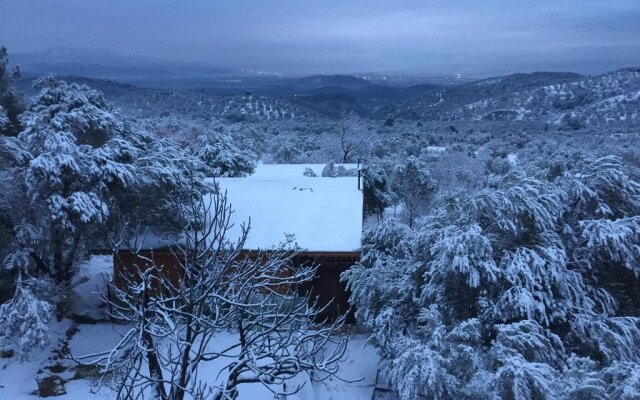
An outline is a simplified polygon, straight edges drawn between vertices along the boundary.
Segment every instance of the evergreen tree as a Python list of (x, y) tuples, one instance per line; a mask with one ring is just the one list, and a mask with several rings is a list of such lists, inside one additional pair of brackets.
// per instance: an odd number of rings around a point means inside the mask
[(405, 216), (408, 222), (409, 226), (413, 226), (415, 220), (425, 212), (426, 208), (435, 195), (436, 183), (429, 173), (426, 164), (418, 158), (411, 156), (402, 163), (397, 166), (392, 173), (391, 185), (392, 189), (398, 196), (404, 207)]
[(20, 73), (17, 68), (11, 71), (9, 65), (7, 49), (3, 45), (0, 49), (0, 135), (15, 135), (20, 130), (19, 115), (24, 108), (20, 98), (15, 92), (11, 86), (12, 79)]
[(203, 172), (206, 176), (213, 177), (242, 177), (253, 173), (256, 165), (254, 157), (247, 152), (240, 150), (232, 144), (231, 138), (211, 131), (201, 135), (192, 149), (195, 156), (201, 161), (201, 165), (204, 167)]
[(363, 178), (363, 184), (364, 210), (365, 214), (381, 216), (386, 208), (395, 203), (397, 196), (392, 192), (389, 180), (386, 172), (384, 168), (376, 166), (369, 166), (363, 170), (362, 180)]
[[(372, 341), (379, 349), (387, 377), (404, 400), (424, 396), (432, 398), (574, 399), (591, 392), (598, 398), (618, 398), (623, 391), (607, 382), (615, 381), (633, 389), (640, 360), (640, 310), (628, 301), (638, 283), (638, 223), (640, 186), (625, 173), (620, 160), (614, 157), (585, 160), (576, 166), (578, 171), (561, 176), (550, 182), (517, 171), (489, 179), (486, 187), (478, 192), (441, 198), (429, 213), (411, 228), (401, 226), (395, 221), (382, 222), (364, 235), (362, 261), (343, 275), (350, 288), (358, 319), (372, 330)], [(612, 276), (629, 280), (627, 287), (611, 280)], [(620, 270), (630, 271), (627, 275), (618, 275)]]
[(23, 184), (13, 185), (17, 190), (5, 194), (7, 204), (14, 204), (22, 198), (28, 199), (30, 206), (14, 212), (10, 219), (14, 232), (18, 226), (30, 226), (23, 231), (34, 235), (24, 242), (30, 245), (17, 247), (28, 253), (32, 265), (41, 272), (54, 277), (57, 282), (69, 282), (75, 261), (89, 242), (99, 244), (97, 234), (104, 235), (110, 224), (121, 219), (128, 219), (134, 225), (170, 227), (179, 223), (181, 211), (173, 205), (179, 197), (188, 198), (188, 182), (199, 169), (195, 160), (187, 156), (171, 143), (133, 130), (127, 120), (112, 109), (105, 101), (102, 94), (83, 85), (69, 84), (51, 75), (35, 81), (40, 93), (32, 99), (30, 107), (21, 117), (24, 129), (13, 142), (5, 141), (5, 149), (16, 159), (28, 159), (14, 168), (17, 177), (23, 177)]

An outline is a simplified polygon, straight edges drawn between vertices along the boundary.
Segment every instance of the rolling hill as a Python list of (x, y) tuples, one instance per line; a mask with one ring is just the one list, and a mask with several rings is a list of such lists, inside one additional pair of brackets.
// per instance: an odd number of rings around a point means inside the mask
[(616, 124), (634, 124), (640, 121), (640, 69), (629, 68), (593, 77), (589, 77), (568, 73), (557, 74), (553, 73), (518, 74), (505, 77), (493, 78), (441, 90), (417, 97), (397, 107), (396, 115), (410, 119), (439, 120), (449, 121), (460, 120), (478, 120), (535, 121), (570, 129), (575, 129), (587, 126), (598, 126)]

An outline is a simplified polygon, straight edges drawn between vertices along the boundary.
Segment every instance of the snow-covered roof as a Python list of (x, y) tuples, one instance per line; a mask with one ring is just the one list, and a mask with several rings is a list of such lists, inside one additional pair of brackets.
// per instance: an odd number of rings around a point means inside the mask
[[(227, 192), (228, 199), (234, 212), (231, 220), (236, 224), (229, 233), (231, 239), (240, 234), (240, 224), (251, 219), (251, 228), (244, 248), (248, 250), (268, 249), (284, 241), (287, 233), (295, 236), (295, 242), (303, 249), (309, 251), (324, 251), (339, 252), (359, 250), (362, 230), (363, 200), (362, 191), (358, 189), (357, 177), (307, 177), (302, 174), (306, 168), (311, 168), (319, 176), (325, 164), (267, 165), (258, 165), (254, 175), (244, 178), (218, 178), (217, 181), (221, 189)], [(347, 169), (356, 165), (345, 165)]]
[[(294, 241), (302, 250), (317, 252), (347, 252), (360, 250), (362, 229), (363, 207), (363, 193), (358, 188), (357, 177), (320, 177), (325, 164), (279, 164), (275, 165), (259, 164), (254, 174), (243, 178), (215, 178), (218, 185), (226, 194), (233, 212), (231, 219), (234, 225), (227, 234), (228, 239), (235, 240), (239, 237), (242, 224), (250, 221), (251, 229), (244, 246), (245, 250), (271, 249), (284, 242), (289, 234), (294, 236)], [(143, 236), (139, 236), (136, 243), (132, 240), (126, 248), (156, 249), (171, 246), (174, 242), (164, 235), (150, 232)], [(302, 175), (307, 168), (311, 168), (318, 177), (309, 177)], [(340, 164), (347, 169), (357, 169), (356, 164)]]

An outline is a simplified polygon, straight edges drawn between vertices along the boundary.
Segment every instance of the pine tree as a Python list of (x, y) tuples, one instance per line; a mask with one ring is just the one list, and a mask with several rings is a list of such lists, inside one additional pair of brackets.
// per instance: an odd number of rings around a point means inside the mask
[(552, 182), (517, 170), (500, 177), (490, 177), (482, 191), (435, 199), (434, 208), (411, 227), (402, 227), (396, 222), (383, 222), (364, 234), (362, 260), (343, 275), (351, 291), (357, 318), (372, 331), (372, 341), (379, 349), (387, 377), (404, 400), (424, 395), (430, 398), (574, 399), (583, 394), (620, 399), (623, 392), (609, 383), (613, 381), (634, 388), (640, 353), (640, 315), (634, 299), (638, 276), (638, 194), (638, 184), (626, 174), (620, 159), (607, 157), (600, 159), (585, 159), (571, 172), (555, 178)]
[(23, 111), (24, 107), (20, 98), (12, 88), (11, 83), (15, 75), (17, 75), (19, 70), (10, 71), (7, 50), (3, 45), (0, 49), (0, 135), (7, 135), (14, 136), (20, 129), (19, 114)]
[(203, 172), (206, 176), (213, 177), (242, 177), (253, 173), (256, 165), (254, 157), (247, 152), (240, 150), (232, 144), (232, 140), (229, 136), (225, 136), (214, 132), (206, 132), (200, 136), (192, 149), (193, 154), (200, 160), (204, 168)]

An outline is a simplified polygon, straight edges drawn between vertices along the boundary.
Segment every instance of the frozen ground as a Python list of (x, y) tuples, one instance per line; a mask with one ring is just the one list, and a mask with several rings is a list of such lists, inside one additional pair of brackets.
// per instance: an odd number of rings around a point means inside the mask
[[(81, 400), (92, 399), (115, 399), (115, 390), (107, 385), (97, 386), (97, 376), (77, 368), (75, 363), (61, 357), (57, 354), (62, 342), (68, 342), (69, 349), (75, 355), (87, 354), (110, 348), (119, 338), (117, 331), (126, 327), (107, 323), (89, 324), (76, 324), (69, 320), (64, 320), (53, 325), (50, 346), (29, 361), (20, 361), (15, 357), (7, 359), (0, 358), (0, 399), (5, 400), (38, 398), (36, 394), (38, 387), (37, 379), (57, 375), (65, 381), (64, 388), (67, 393), (55, 399)], [(334, 378), (319, 382), (313, 382), (307, 377), (300, 377), (290, 383), (291, 387), (300, 384), (305, 384), (298, 393), (287, 397), (287, 400), (368, 400), (373, 398), (378, 362), (376, 350), (366, 343), (366, 334), (355, 334), (348, 345), (348, 357), (342, 365), (340, 375), (345, 381)], [(75, 290), (85, 303), (95, 308), (92, 312), (96, 315), (103, 312), (104, 306), (97, 297), (96, 293), (104, 288), (103, 277), (111, 272), (112, 265), (110, 256), (94, 256), (88, 262), (82, 263), (77, 275)], [(269, 391), (257, 384), (240, 386), (240, 399), (248, 400), (269, 399), (274, 397)], [(213, 376), (219, 371), (220, 365), (208, 364), (203, 367), (202, 376)], [(235, 338), (229, 333), (220, 336), (216, 342), (219, 346)]]

